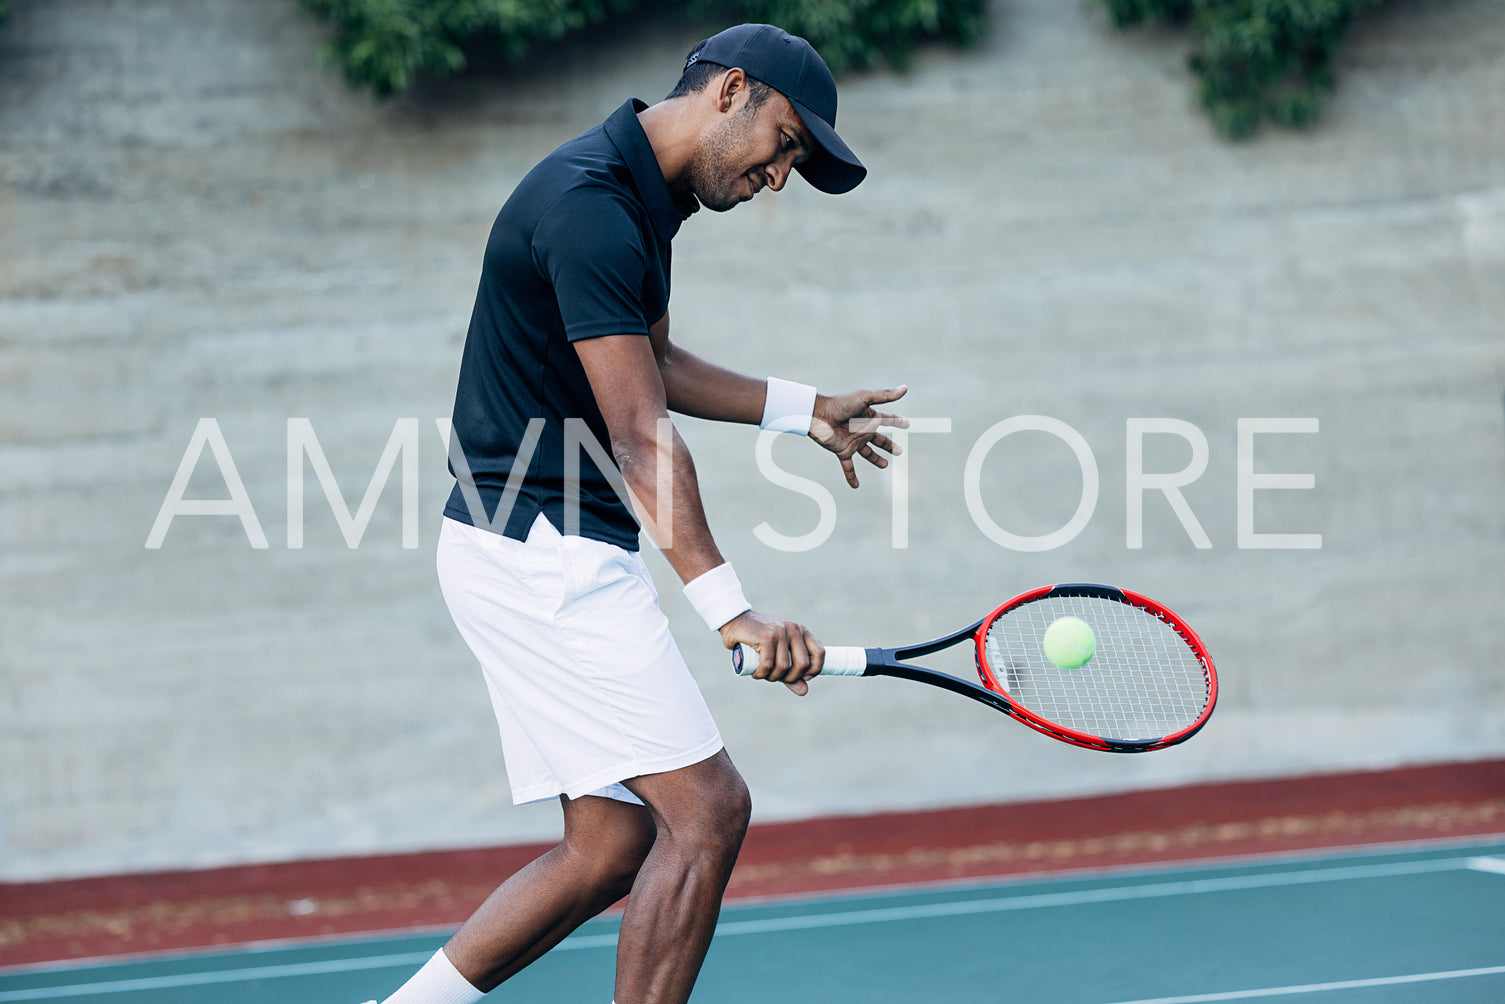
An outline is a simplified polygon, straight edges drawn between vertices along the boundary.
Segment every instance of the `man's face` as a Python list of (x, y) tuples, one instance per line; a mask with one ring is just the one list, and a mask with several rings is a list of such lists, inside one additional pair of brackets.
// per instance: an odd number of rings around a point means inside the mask
[(693, 192), (702, 205), (715, 211), (725, 211), (751, 198), (765, 187), (778, 191), (786, 183), (794, 165), (806, 159), (814, 148), (813, 141), (787, 98), (772, 91), (758, 108), (752, 109), (745, 96), (736, 107), (725, 113), (701, 137), (689, 172)]

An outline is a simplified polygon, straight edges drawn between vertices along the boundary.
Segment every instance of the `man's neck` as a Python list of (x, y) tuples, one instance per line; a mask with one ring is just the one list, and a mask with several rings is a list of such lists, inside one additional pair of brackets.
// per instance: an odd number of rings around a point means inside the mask
[(698, 129), (693, 104), (680, 98), (663, 101), (638, 112), (638, 118), (670, 191), (677, 201), (693, 198), (690, 176), (690, 166), (695, 150)]

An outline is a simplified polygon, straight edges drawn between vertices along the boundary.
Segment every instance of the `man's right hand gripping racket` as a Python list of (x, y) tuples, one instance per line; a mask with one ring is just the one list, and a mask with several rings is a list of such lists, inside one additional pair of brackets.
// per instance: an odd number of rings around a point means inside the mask
[[(827, 647), (821, 676), (891, 676), (936, 686), (983, 703), (1052, 738), (1088, 749), (1124, 753), (1152, 751), (1181, 743), (1203, 728), (1218, 698), (1215, 666), (1200, 638), (1177, 614), (1144, 596), (1115, 587), (1087, 582), (1040, 587), (1015, 597), (972, 626), (930, 642), (895, 648)], [(1046, 652), (1046, 629), (1063, 617), (1079, 618), (1089, 626), (1096, 650), (1078, 668), (1065, 668), (1082, 657), (1053, 660)], [(966, 641), (972, 641), (981, 686), (949, 674), (910, 664), (909, 659), (926, 656)], [(757, 671), (757, 653), (738, 644), (732, 652), (733, 667), (740, 676)]]

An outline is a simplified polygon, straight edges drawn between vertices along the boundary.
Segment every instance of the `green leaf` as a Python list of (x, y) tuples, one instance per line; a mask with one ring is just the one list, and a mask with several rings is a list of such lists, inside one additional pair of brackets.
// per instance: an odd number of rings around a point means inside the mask
[[(353, 85), (366, 87), (383, 96), (403, 90), (420, 74), (440, 76), (461, 72), (467, 66), (466, 48), (488, 45), (510, 60), (522, 59), (535, 42), (553, 41), (632, 8), (636, 0), (298, 0), (305, 9), (335, 27), (325, 53)], [(881, 63), (903, 67), (915, 46), (934, 39), (965, 45), (980, 37), (986, 26), (986, 0), (677, 0), (702, 14), (716, 13), (730, 23), (747, 20), (774, 23), (811, 41), (836, 73)]]
[(1235, 139), (1253, 135), (1264, 119), (1293, 129), (1308, 126), (1319, 117), (1322, 97), (1336, 86), (1330, 60), (1354, 15), (1361, 9), (1378, 5), (1380, 0), (1117, 0), (1097, 0), (1114, 23), (1122, 27), (1153, 20), (1189, 25), (1195, 39), (1189, 66), (1199, 80), (1199, 97), (1219, 134)]

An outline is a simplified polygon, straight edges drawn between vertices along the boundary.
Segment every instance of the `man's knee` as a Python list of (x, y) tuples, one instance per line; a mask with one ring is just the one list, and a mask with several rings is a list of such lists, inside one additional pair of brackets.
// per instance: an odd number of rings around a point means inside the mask
[(575, 867), (589, 870), (595, 877), (592, 883), (599, 886), (630, 886), (653, 846), (656, 830), (649, 813), (641, 806), (629, 806), (620, 802), (609, 805), (608, 811), (584, 812), (567, 810), (565, 832), (559, 851), (575, 863)]
[(671, 837), (694, 848), (698, 852), (735, 860), (748, 827), (751, 813), (751, 794), (743, 778), (728, 761), (726, 769), (700, 785), (688, 811), (681, 811), (677, 818), (670, 818), (668, 827)]
[(721, 823), (726, 833), (735, 833), (736, 840), (739, 845), (746, 832), (750, 820), (752, 805), (750, 790), (739, 773), (733, 770), (732, 779), (725, 792), (721, 807), (723, 815)]
[(598, 843), (592, 850), (595, 866), (605, 880), (630, 886), (653, 847), (656, 831), (644, 813), (643, 823), (625, 826), (614, 832), (608, 840)]
[(751, 797), (745, 782), (725, 752), (689, 767), (656, 775), (648, 775), (626, 782), (627, 786), (650, 807), (659, 828), (658, 840), (694, 855), (734, 860), (746, 831), (751, 811)]

